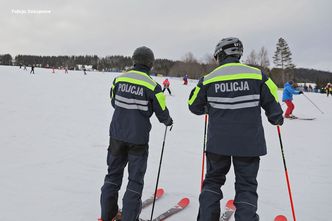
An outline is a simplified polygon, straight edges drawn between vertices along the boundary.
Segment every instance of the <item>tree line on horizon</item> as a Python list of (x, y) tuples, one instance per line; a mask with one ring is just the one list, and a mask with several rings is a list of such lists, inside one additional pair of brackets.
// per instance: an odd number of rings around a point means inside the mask
[[(262, 70), (280, 87), (289, 80), (306, 83), (315, 83), (320, 87), (332, 81), (332, 72), (301, 68), (296, 68), (292, 61), (292, 54), (287, 43), (283, 38), (279, 38), (276, 47), (273, 57), (273, 61), (274, 67), (270, 68), (270, 64), (268, 52), (264, 46), (258, 52), (252, 50), (249, 54), (246, 59), (241, 62), (254, 66)], [(119, 72), (127, 70), (132, 66), (132, 62), (131, 57), (119, 55), (100, 57), (96, 55), (74, 56), (46, 56), (24, 55), (18, 55), (14, 58), (9, 54), (0, 55), (0, 65), (22, 65), (56, 69), (63, 68), (67, 68), (70, 70), (78, 70), (83, 67), (88, 66), (93, 67), (90, 69), (101, 71), (108, 71)], [(175, 61), (168, 59), (156, 59), (152, 71), (153, 74), (157, 74), (165, 76), (171, 76), (180, 77), (186, 74), (193, 79), (197, 79), (211, 72), (218, 65), (212, 55), (207, 55), (204, 61), (197, 60), (191, 52), (187, 52), (181, 60)]]

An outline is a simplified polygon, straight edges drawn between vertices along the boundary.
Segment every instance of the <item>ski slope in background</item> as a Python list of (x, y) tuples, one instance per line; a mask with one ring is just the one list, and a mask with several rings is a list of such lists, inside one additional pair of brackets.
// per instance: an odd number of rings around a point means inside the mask
[[(62, 70), (52, 74), (50, 69), (35, 69), (36, 74), (32, 75), (16, 67), (0, 66), (0, 220), (11, 221), (21, 220), (34, 221), (57, 221), (61, 220), (84, 221), (98, 220), (100, 212), (99, 200), (100, 192), (106, 170), (106, 158), (108, 142), (108, 130), (113, 110), (110, 103), (109, 92), (113, 79), (117, 74), (111, 73), (90, 72), (85, 76), (80, 72), (71, 71), (66, 75)], [(326, 114), (321, 114), (305, 97), (300, 95), (295, 97), (295, 115), (305, 117), (317, 117), (315, 121), (286, 120), (281, 130), (290, 180), (292, 188), (297, 219), (303, 221), (326, 221), (332, 217), (330, 199), (332, 195), (332, 160), (332, 97), (327, 98), (326, 95), (306, 93)], [(184, 86), (180, 78), (170, 78), (171, 89), (174, 96), (167, 96), (167, 104), (175, 123), (172, 131), (167, 134), (163, 163), (161, 171), (160, 184), (166, 191), (165, 196), (157, 202), (154, 214), (158, 214), (185, 196), (190, 198), (191, 204), (182, 212), (168, 219), (171, 221), (190, 221), (196, 219), (200, 186), (201, 163), (204, 123), (204, 117), (191, 114), (187, 107), (187, 99), (192, 88), (196, 85), (196, 81), (190, 81), (188, 86)], [(268, 155), (261, 158), (261, 164), (258, 180), (259, 207), (258, 212), (262, 221), (268, 221), (278, 214), (284, 214), (291, 220), (291, 212), (277, 132), (277, 128), (269, 124), (263, 115), (268, 151)], [(143, 198), (148, 197), (154, 190), (163, 136), (165, 127), (153, 116), (151, 120), (153, 126), (150, 138), (150, 151)], [(231, 169), (223, 190), (225, 199), (234, 198), (234, 177)], [(150, 218), (151, 206), (142, 211), (141, 218)], [(126, 187), (127, 180), (125, 174), (120, 200)], [(164, 78), (155, 77), (160, 84)], [(223, 199), (222, 206), (227, 201)]]

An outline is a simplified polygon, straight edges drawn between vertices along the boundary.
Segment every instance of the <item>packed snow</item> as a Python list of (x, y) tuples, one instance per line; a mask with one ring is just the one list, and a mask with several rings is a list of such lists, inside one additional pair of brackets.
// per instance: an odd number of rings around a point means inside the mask
[[(108, 132), (113, 110), (110, 103), (109, 90), (116, 73), (88, 72), (87, 76), (81, 71), (69, 71), (69, 75), (58, 69), (53, 75), (51, 69), (36, 68), (34, 75), (18, 67), (0, 66), (0, 114), (1, 118), (0, 135), (0, 220), (9, 221), (25, 220), (30, 221), (57, 221), (61, 220), (84, 221), (97, 220), (100, 214), (100, 207), (99, 203), (100, 191), (107, 168), (106, 159), (109, 136)], [(325, 221), (332, 217), (332, 212), (330, 203), (332, 180), (332, 137), (332, 98), (323, 94), (305, 93), (313, 102), (325, 112), (321, 114), (303, 95), (295, 96), (295, 115), (305, 117), (316, 117), (314, 121), (286, 120), (281, 130), (287, 164), (294, 200), (295, 209), (298, 220), (305, 221), (317, 220)], [(168, 130), (159, 186), (165, 187), (166, 195), (156, 203), (154, 215), (157, 215), (176, 203), (182, 197), (190, 197), (191, 204), (182, 212), (167, 219), (171, 221), (188, 221), (196, 219), (198, 208), (203, 143), (204, 117), (191, 114), (187, 107), (187, 101), (190, 91), (198, 82), (192, 79), (186, 87), (180, 78), (169, 78), (174, 96), (170, 96), (166, 93), (168, 107), (175, 123), (172, 132)], [(259, 206), (258, 210), (261, 220), (268, 221), (278, 214), (284, 214), (292, 221), (292, 216), (277, 131), (276, 127), (269, 124), (262, 112), (269, 155), (262, 157), (258, 180)], [(149, 142), (150, 149), (143, 199), (151, 195), (155, 185), (165, 127), (153, 116), (151, 120), (153, 126)], [(232, 169), (223, 188), (224, 199), (221, 204), (234, 197), (234, 177)], [(142, 211), (141, 218), (150, 218), (151, 206)], [(121, 200), (126, 186), (127, 180), (125, 175), (120, 195)], [(164, 77), (153, 77), (160, 84)]]

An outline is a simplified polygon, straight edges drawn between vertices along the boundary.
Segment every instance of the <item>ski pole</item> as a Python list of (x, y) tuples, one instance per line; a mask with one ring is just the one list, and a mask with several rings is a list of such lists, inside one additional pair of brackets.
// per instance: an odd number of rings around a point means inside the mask
[(325, 113), (319, 108), (318, 107), (311, 99), (310, 100), (308, 96), (306, 96), (303, 92), (303, 94), (315, 107), (323, 114)]
[(207, 131), (207, 124), (208, 114), (205, 114), (205, 120), (204, 131), (203, 146), (202, 159), (202, 163), (201, 180), (201, 185), (200, 189), (202, 192), (204, 178), (205, 172), (205, 157), (206, 147)]
[[(164, 136), (163, 140), (161, 153), (159, 165), (157, 178), (154, 194), (154, 196), (152, 208), (150, 221), (152, 221), (154, 209), (155, 205), (157, 189), (158, 189), (159, 180), (161, 168), (162, 163), (163, 155), (165, 144), (166, 137), (168, 126), (166, 126), (165, 129)], [(172, 129), (172, 125), (170, 129), (171, 131)]]
[(295, 211), (294, 206), (292, 195), (290, 183), (287, 169), (286, 162), (284, 154), (284, 151), (281, 136), (280, 127), (281, 126), (277, 125), (278, 134), (280, 143), (281, 150), (283, 161), (285, 173), (286, 179), (288, 190), (290, 201), (291, 207), (293, 218), (294, 221), (296, 221)]

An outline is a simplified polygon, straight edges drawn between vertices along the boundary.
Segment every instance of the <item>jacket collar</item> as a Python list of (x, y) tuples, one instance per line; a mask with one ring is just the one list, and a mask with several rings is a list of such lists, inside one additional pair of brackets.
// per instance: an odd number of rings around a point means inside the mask
[(143, 72), (149, 75), (150, 75), (150, 70), (152, 69), (144, 65), (139, 64), (135, 64), (133, 68), (131, 69), (133, 70)]
[(239, 59), (234, 57), (229, 56), (220, 62), (219, 63), (220, 66), (228, 63), (239, 63), (240, 62)]

